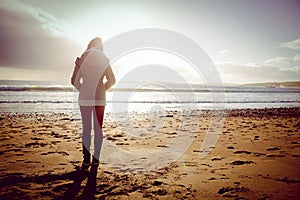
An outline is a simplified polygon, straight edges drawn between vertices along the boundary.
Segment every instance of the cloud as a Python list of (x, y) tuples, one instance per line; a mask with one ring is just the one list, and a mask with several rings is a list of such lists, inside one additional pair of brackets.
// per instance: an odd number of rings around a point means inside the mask
[(39, 8), (33, 7), (29, 5), (27, 5), (18, 1), (11, 0), (9, 1), (5, 1), (5, 0), (0, 3), (0, 7), (1, 7), (10, 11), (27, 17), (31, 17), (40, 22), (41, 27), (46, 30), (51, 32), (54, 36), (63, 36), (64, 28), (65, 24), (64, 21), (55, 18), (55, 17)]
[(229, 52), (229, 51), (224, 49), (224, 50), (219, 51), (218, 53), (220, 57), (225, 57)]
[(35, 8), (15, 1), (2, 1), (0, 4), (0, 31), (0, 66), (27, 69), (32, 69), (56, 71), (58, 76), (65, 76), (72, 71), (74, 59), (80, 54), (79, 49), (81, 48), (63, 36), (63, 22), (62, 22), (39, 8)]
[(222, 55), (226, 54), (230, 51), (226, 50), (221, 50), (220, 53)]
[(297, 39), (292, 41), (281, 43), (280, 46), (282, 48), (287, 48), (295, 50), (300, 49), (300, 39)]
[(267, 65), (282, 67), (288, 67), (296, 65), (299, 65), (300, 67), (300, 54), (290, 57), (277, 57), (266, 60), (264, 63)]
[(227, 82), (233, 83), (231, 82), (241, 83), (260, 82), (295, 81), (299, 81), (300, 73), (300, 66), (286, 69), (282, 69), (274, 66), (270, 66), (263, 64), (249, 64), (229, 63), (225, 63), (217, 65), (218, 69), (223, 80), (223, 82)]

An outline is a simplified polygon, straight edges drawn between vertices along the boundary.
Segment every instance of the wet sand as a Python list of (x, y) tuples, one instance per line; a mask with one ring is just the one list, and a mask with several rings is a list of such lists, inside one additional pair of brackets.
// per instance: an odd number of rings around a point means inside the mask
[(98, 169), (85, 173), (78, 170), (82, 160), (81, 150), (80, 121), (76, 116), (69, 114), (0, 114), (1, 135), (0, 152), (0, 199), (300, 199), (300, 119), (300, 108), (283, 108), (281, 109), (264, 109), (230, 110), (226, 111), (226, 117), (217, 142), (207, 156), (201, 157), (201, 146), (211, 125), (213, 115), (208, 111), (182, 112), (171, 111), (167, 113), (131, 113), (131, 119), (115, 122), (108, 113), (104, 125), (105, 141), (110, 143), (125, 151), (150, 152), (157, 150), (171, 149), (171, 140), (177, 137), (181, 137), (179, 129), (191, 134), (192, 142), (179, 158), (170, 162), (166, 165), (160, 166), (159, 161), (164, 164), (164, 156), (158, 157), (157, 166), (143, 171), (135, 167), (147, 162), (147, 156), (138, 162), (121, 166), (122, 158), (114, 158), (108, 149), (103, 149), (103, 160)]

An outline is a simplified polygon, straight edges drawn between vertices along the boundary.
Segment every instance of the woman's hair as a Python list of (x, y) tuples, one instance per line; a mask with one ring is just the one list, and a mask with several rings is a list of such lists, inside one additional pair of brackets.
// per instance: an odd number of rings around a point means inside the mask
[(93, 47), (98, 47), (96, 46), (101, 45), (102, 41), (100, 37), (97, 37), (93, 39), (89, 42), (87, 49), (89, 49)]

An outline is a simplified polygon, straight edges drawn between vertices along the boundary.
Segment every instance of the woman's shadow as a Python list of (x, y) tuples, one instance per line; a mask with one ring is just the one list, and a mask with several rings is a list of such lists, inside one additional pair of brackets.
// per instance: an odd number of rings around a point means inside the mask
[[(50, 193), (54, 195), (54, 199), (59, 199), (63, 200), (68, 199), (94, 199), (96, 192), (96, 187), (97, 173), (98, 167), (92, 165), (90, 171), (84, 171), (79, 169), (63, 174), (46, 174), (39, 176), (25, 176), (21, 173), (20, 175), (15, 173), (9, 174), (7, 176), (0, 179), (0, 188), (8, 188), (13, 191), (5, 194), (0, 194), (0, 199), (15, 199), (18, 195), (18, 199), (30, 199), (30, 192), (20, 194), (15, 191), (19, 190), (13, 190), (11, 186), (29, 185), (32, 183), (43, 185), (47, 185)], [(64, 182), (64, 184), (59, 184), (52, 188), (54, 182)], [(81, 186), (83, 181), (88, 178), (87, 182), (85, 186)], [(70, 180), (74, 182), (69, 183)], [(79, 193), (82, 191), (81, 195)], [(53, 194), (51, 190), (54, 192)]]
[(98, 166), (92, 166), (90, 170), (90, 172), (88, 176), (88, 180), (86, 185), (81, 196), (81, 199), (93, 199), (96, 193), (96, 184), (97, 174)]
[(80, 199), (94, 199), (94, 197), (96, 193), (96, 185), (97, 173), (98, 167), (96, 166), (92, 166), (90, 170), (91, 171), (77, 170), (74, 174), (74, 182), (70, 184), (67, 190), (64, 194), (64, 195), (58, 198), (57, 199), (57, 200), (74, 199), (75, 199), (78, 194), (80, 191), (82, 182), (87, 178), (88, 178), (86, 185), (82, 193), (79, 198)]

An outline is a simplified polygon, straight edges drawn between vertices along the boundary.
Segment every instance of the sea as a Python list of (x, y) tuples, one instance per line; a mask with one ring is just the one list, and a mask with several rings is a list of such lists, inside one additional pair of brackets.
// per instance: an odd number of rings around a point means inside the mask
[[(115, 87), (107, 92), (107, 99), (106, 112), (108, 113), (164, 111), (169, 110), (176, 110), (180, 111), (194, 109), (212, 110), (221, 109), (241, 109), (291, 107), (300, 107), (300, 88), (276, 87), (264, 87), (239, 85), (197, 84), (185, 85), (177, 83), (139, 83), (129, 82), (127, 83), (117, 83)], [(24, 81), (0, 80), (0, 113), (78, 113), (79, 109), (78, 102), (78, 92), (69, 83), (38, 81)]]

